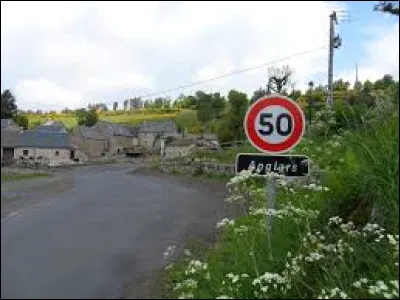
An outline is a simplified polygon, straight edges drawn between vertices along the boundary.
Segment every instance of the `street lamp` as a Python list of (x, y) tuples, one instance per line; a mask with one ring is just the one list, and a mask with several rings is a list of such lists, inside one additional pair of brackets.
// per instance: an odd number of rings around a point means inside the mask
[(311, 126), (312, 116), (312, 90), (314, 85), (313, 81), (311, 81), (308, 83), (309, 89), (309, 123)]

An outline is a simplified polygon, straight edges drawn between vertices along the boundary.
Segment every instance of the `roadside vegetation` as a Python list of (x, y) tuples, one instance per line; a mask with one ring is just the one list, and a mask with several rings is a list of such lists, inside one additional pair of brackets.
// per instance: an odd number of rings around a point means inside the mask
[[(279, 183), (275, 209), (266, 209), (265, 178), (245, 172), (231, 179), (227, 185), (230, 192), (226, 201), (244, 208), (241, 217), (234, 219), (222, 218), (215, 227), (220, 231), (218, 243), (214, 247), (198, 252), (186, 249), (178, 261), (168, 261), (169, 254), (166, 250), (165, 284), (163, 297), (174, 298), (250, 299), (259, 298), (369, 298), (398, 298), (399, 284), (399, 202), (398, 161), (399, 145), (398, 84), (375, 93), (373, 103), (362, 102), (357, 104), (339, 103), (332, 111), (318, 110), (315, 115), (306, 136), (292, 153), (307, 154), (311, 160), (312, 174), (308, 181), (290, 181), (278, 176), (272, 176)], [(252, 151), (247, 144), (225, 151), (223, 155), (208, 153), (196, 154), (206, 158), (232, 162), (237, 153)], [(272, 218), (272, 228), (268, 231), (267, 218)]]
[(16, 174), (1, 174), (1, 180), (2, 182), (20, 180), (30, 179), (44, 177), (48, 177), (51, 175), (47, 173), (32, 173), (22, 174), (18, 174), (14, 173)]

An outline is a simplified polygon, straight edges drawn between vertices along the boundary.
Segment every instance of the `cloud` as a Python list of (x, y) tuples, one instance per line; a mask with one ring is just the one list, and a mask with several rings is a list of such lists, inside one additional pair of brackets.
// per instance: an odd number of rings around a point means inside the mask
[(14, 90), (15, 95), (18, 100), (18, 105), (26, 109), (36, 110), (45, 107), (50, 110), (68, 107), (69, 108), (78, 108), (83, 100), (78, 93), (69, 89), (66, 89), (46, 78), (41, 78), (36, 80), (24, 80), (17, 85)]
[[(363, 44), (363, 52), (360, 56), (360, 60), (358, 63), (358, 73), (360, 82), (368, 79), (373, 81), (383, 77), (384, 74), (390, 74), (397, 79), (399, 78), (399, 23), (388, 26), (381, 27), (377, 30), (371, 31), (373, 38), (367, 41)], [(354, 84), (355, 79), (355, 67), (349, 69), (343, 70), (335, 77), (338, 78), (342, 78)]]
[[(346, 2), (258, 2), (248, 1), (227, 3), (222, 1), (196, 2), (119, 1), (99, 2), (7, 2), (1, 1), (1, 62), (2, 88), (9, 88), (17, 93), (17, 103), (20, 108), (53, 109), (76, 106), (86, 106), (88, 102), (105, 102), (109, 105), (116, 100), (121, 104), (124, 99), (203, 80), (243, 68), (255, 66), (289, 56), (295, 53), (326, 45), (328, 41), (328, 16), (333, 9), (346, 9)], [(306, 86), (309, 80), (326, 81), (327, 49), (320, 49), (304, 55), (292, 58), (236, 75), (189, 88), (160, 95), (173, 97), (182, 92), (191, 93), (199, 89), (211, 92), (226, 93), (233, 88), (250, 93), (265, 84), (268, 67), (288, 64), (293, 68), (296, 87)], [(396, 60), (386, 45), (392, 41), (397, 32), (392, 32), (386, 39), (377, 38), (365, 44), (365, 61), (360, 62), (360, 72), (378, 73), (383, 70), (396, 71), (390, 67)], [(382, 57), (375, 55), (379, 51), (384, 51)]]

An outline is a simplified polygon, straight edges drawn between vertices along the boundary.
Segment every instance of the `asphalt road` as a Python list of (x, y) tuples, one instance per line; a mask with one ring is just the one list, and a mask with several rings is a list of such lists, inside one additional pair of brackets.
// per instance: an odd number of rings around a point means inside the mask
[(1, 199), (2, 203), (1, 238), (1, 298), (118, 298), (123, 295), (127, 284), (134, 285), (129, 289), (135, 293), (131, 297), (149, 297), (151, 293), (140, 279), (158, 270), (167, 263), (162, 254), (169, 245), (182, 245), (183, 241), (189, 237), (207, 239), (215, 236), (214, 227), (216, 222), (227, 214), (227, 208), (223, 201), (226, 191), (224, 184), (208, 181), (196, 181), (192, 179), (162, 175), (152, 172), (131, 172), (135, 168), (132, 164), (128, 165), (114, 165), (84, 167), (59, 173), (54, 177), (2, 183)]

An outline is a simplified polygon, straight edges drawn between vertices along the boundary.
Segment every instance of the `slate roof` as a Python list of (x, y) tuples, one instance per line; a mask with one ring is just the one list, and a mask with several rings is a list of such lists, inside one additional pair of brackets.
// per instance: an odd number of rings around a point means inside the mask
[(18, 145), (19, 141), (19, 132), (15, 131), (2, 131), (1, 134), (1, 147), (7, 147), (14, 148)]
[(41, 131), (29, 130), (20, 133), (18, 146), (21, 147), (49, 148), (72, 148), (69, 138), (69, 135), (65, 133), (58, 133)]
[(93, 127), (93, 128), (97, 128), (104, 132), (107, 135), (131, 137), (137, 137), (137, 129), (134, 127), (132, 127), (120, 124), (110, 122), (106, 121), (98, 121)]
[(139, 129), (140, 134), (141, 133), (175, 133), (177, 132), (177, 128), (175, 122), (172, 120), (168, 120), (164, 121), (147, 121), (142, 124)]
[(40, 125), (34, 128), (35, 131), (47, 132), (60, 133), (69, 133), (63, 124), (48, 124), (50, 125), (42, 124), (44, 125)]
[(99, 132), (98, 128), (82, 126), (77, 126), (75, 130), (86, 139), (101, 140), (105, 140), (107, 137)]
[(1, 130), (5, 129), (9, 126), (17, 126), (15, 122), (11, 119), (1, 119)]

